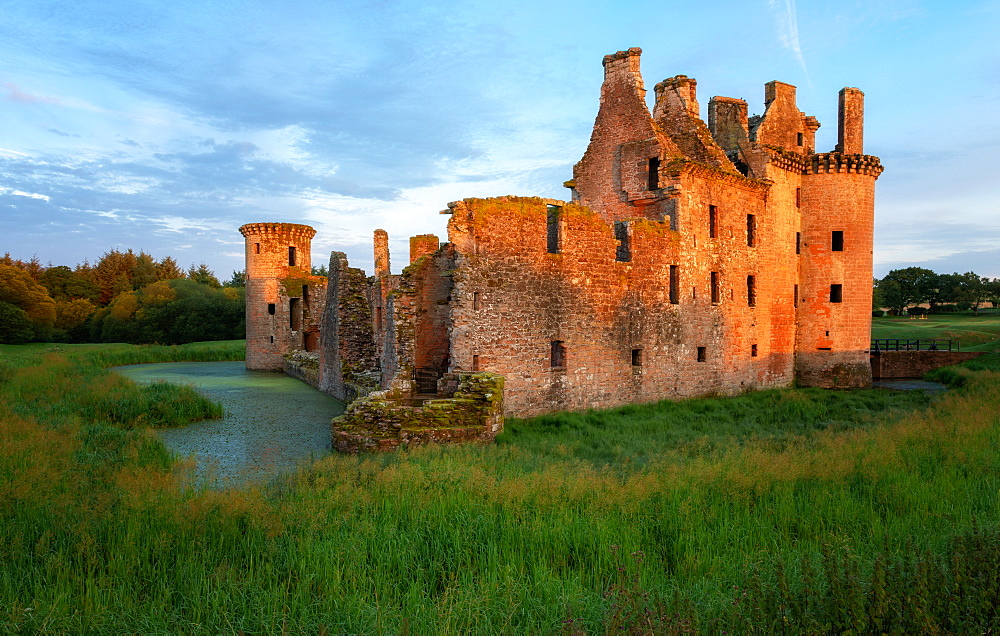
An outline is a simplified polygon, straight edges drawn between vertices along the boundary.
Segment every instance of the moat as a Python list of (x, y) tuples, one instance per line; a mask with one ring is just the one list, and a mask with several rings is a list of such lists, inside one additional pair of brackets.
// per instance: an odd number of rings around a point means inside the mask
[(169, 449), (181, 458), (193, 458), (195, 462), (195, 478), (199, 483), (220, 486), (260, 483), (275, 475), (292, 471), (300, 464), (328, 453), (331, 445), (330, 420), (345, 410), (342, 403), (294, 379), (277, 372), (247, 371), (243, 362), (165, 363), (124, 366), (113, 369), (139, 383), (162, 381), (190, 385), (224, 407), (226, 413), (223, 418), (193, 423), (183, 428), (156, 430)]

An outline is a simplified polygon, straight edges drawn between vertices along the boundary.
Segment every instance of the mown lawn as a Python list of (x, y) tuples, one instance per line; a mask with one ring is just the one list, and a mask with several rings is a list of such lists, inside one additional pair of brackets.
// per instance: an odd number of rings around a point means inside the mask
[(872, 338), (925, 339), (959, 339), (962, 350), (975, 351), (1000, 351), (1000, 314), (989, 314), (977, 316), (970, 314), (935, 314), (928, 315), (926, 319), (911, 319), (907, 316), (874, 318), (872, 322)]
[(328, 456), (294, 477), (252, 490), (192, 491), (148, 427), (176, 425), (180, 409), (146, 408), (155, 403), (185, 405), (188, 420), (200, 416), (197, 395), (139, 387), (101, 370), (105, 365), (169, 359), (227, 359), (239, 345), (218, 343), (184, 347), (0, 347), (0, 631), (186, 633), (676, 633), (682, 631), (828, 633), (980, 633), (1000, 628), (1000, 353), (983, 357), (977, 370), (955, 370), (962, 386), (934, 399), (916, 392), (787, 390), (513, 421), (495, 444), (483, 447), (428, 447), (386, 456)]

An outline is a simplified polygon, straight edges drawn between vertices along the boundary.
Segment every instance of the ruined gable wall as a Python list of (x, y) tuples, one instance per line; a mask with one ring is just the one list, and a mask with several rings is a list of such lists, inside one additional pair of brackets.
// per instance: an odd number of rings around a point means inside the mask
[[(762, 300), (769, 291), (764, 276), (759, 277), (758, 307), (746, 307), (746, 273), (768, 266), (773, 233), (768, 223), (759, 224), (760, 248), (745, 246), (745, 217), (749, 210), (764, 214), (763, 189), (708, 179), (702, 173), (682, 176), (681, 208), (687, 225), (677, 232), (666, 224), (639, 218), (629, 222), (632, 262), (616, 261), (618, 242), (611, 226), (587, 208), (570, 204), (562, 205), (563, 240), (560, 254), (548, 254), (546, 239), (546, 200), (515, 198), (467, 200), (456, 205), (448, 233), (458, 253), (452, 307), (452, 370), (471, 370), (475, 355), (481, 370), (505, 374), (507, 414), (530, 415), (560, 409), (579, 409), (714, 393), (735, 393), (752, 387), (782, 385), (791, 381), (792, 342), (787, 337), (775, 348), (768, 337), (773, 322), (790, 323), (790, 308), (775, 316)], [(720, 222), (721, 236), (710, 247), (707, 237), (708, 200), (724, 212)], [(552, 368), (551, 341), (563, 341), (566, 351), (565, 368)], [(670, 265), (681, 268), (677, 304), (670, 303)], [(721, 272), (719, 304), (711, 304), (710, 271)], [(633, 365), (632, 349), (640, 349), (641, 365)], [(698, 362), (698, 347), (706, 347), (706, 361)], [(758, 357), (751, 358), (751, 344), (758, 344)], [(705, 221), (697, 221), (694, 210), (704, 211)]]
[(378, 370), (371, 313), (371, 292), (367, 278), (362, 270), (350, 267), (346, 255), (340, 252), (332, 252), (329, 265), (329, 277), (321, 333), (319, 363), (320, 370), (319, 389), (335, 398), (348, 402), (377, 387)]
[[(668, 154), (676, 155), (680, 153), (668, 139), (659, 132), (645, 102), (645, 89), (639, 69), (640, 49), (634, 48), (604, 57), (605, 77), (601, 91), (600, 104), (589, 146), (580, 161), (574, 166), (573, 177), (574, 190), (581, 204), (590, 206), (607, 221), (611, 221), (650, 215), (650, 211), (632, 204), (637, 199), (654, 198), (646, 190), (649, 157), (661, 157), (665, 148)], [(635, 183), (624, 181), (640, 173)]]

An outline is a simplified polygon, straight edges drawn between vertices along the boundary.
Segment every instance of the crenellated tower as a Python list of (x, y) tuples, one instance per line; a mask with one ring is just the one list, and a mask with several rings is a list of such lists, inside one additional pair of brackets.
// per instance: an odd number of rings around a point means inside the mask
[(308, 225), (285, 223), (249, 223), (238, 228), (245, 239), (246, 269), (246, 365), (249, 370), (279, 370), (283, 368), (285, 354), (297, 350), (314, 350), (318, 344), (318, 330), (312, 317), (314, 304), (317, 315), (322, 307), (322, 299), (317, 293), (323, 294), (325, 280), (311, 276), (311, 240), (317, 232)]

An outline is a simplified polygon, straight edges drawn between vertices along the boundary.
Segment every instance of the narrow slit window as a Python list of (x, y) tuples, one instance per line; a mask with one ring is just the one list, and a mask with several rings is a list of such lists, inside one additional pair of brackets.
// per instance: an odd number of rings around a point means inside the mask
[(844, 231), (832, 231), (831, 242), (831, 250), (839, 252), (844, 250)]
[(561, 213), (561, 207), (556, 205), (547, 205), (547, 251), (551, 254), (556, 254), (560, 253), (561, 241), (560, 221)]
[(657, 157), (653, 157), (648, 160), (648, 190), (654, 190), (659, 189), (659, 171), (660, 159)]
[(642, 349), (631, 349), (631, 363), (633, 367), (637, 367), (642, 365)]
[(255, 253), (260, 255), (261, 249), (260, 243), (255, 243)]
[(380, 306), (376, 307), (375, 320), (376, 331), (381, 332), (383, 327), (383, 308)]
[(801, 205), (801, 188), (797, 186), (795, 193), (795, 204), (797, 208), (802, 206)]
[(697, 362), (705, 362), (707, 358), (707, 354), (706, 347), (702, 346), (697, 347)]
[(756, 246), (756, 219), (755, 215), (749, 214), (747, 217), (747, 245), (751, 247)]
[(748, 275), (746, 283), (747, 285), (747, 301), (749, 307), (755, 307), (756, 303), (756, 294), (755, 275)]
[(275, 315), (276, 311), (276, 305), (273, 303), (269, 303), (268, 306), (268, 314), (271, 315)]
[(710, 272), (710, 289), (711, 291), (710, 296), (712, 304), (717, 304), (720, 302), (719, 285), (719, 276), (718, 272)]
[(566, 363), (566, 353), (564, 343), (563, 341), (551, 341), (550, 364), (551, 368), (564, 368)]
[(273, 335), (271, 336), (270, 337), (270, 343), (272, 344), (274, 343), (274, 339)]
[(670, 266), (669, 281), (669, 302), (672, 304), (679, 304), (679, 266), (672, 265)]
[(841, 303), (843, 300), (843, 295), (842, 284), (831, 284), (830, 289), (830, 303)]
[(793, 286), (793, 306), (798, 308), (799, 302), (799, 287), (797, 284)]
[(796, 231), (795, 240), (795, 253), (800, 255), (801, 251), (801, 233)]
[(757, 357), (758, 353), (757, 344), (751, 344), (751, 357)]
[(480, 295), (478, 291), (473, 292), (473, 310), (476, 311), (480, 310), (481, 306), (480, 301)]
[(631, 253), (629, 235), (629, 227), (627, 221), (617, 221), (614, 225), (614, 231), (616, 239), (619, 243), (616, 249), (616, 261), (623, 262), (631, 262)]
[(472, 372), (480, 372), (480, 356), (474, 353), (472, 363)]
[(296, 248), (293, 246), (289, 246), (288, 251), (288, 266), (296, 266)]
[(718, 219), (717, 208), (713, 205), (709, 205), (709, 238), (717, 238), (718, 230)]
[(289, 298), (289, 325), (292, 331), (299, 331), (301, 327), (301, 298)]
[(797, 145), (801, 147), (804, 143), (804, 137), (803, 133), (799, 132), (798, 134), (797, 132)]
[(302, 287), (302, 298), (303, 310), (309, 312), (310, 300), (309, 286), (304, 284)]

